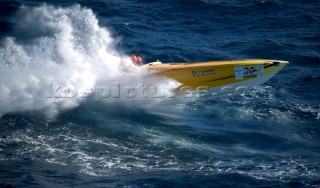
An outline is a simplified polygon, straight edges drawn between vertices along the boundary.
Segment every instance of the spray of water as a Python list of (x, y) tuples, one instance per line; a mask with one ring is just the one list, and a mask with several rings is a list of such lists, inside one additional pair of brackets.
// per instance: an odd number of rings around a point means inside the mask
[[(95, 88), (97, 84), (112, 82), (119, 80), (132, 80), (122, 72), (123, 66), (132, 69), (139, 69), (133, 66), (131, 60), (126, 56), (117, 52), (115, 46), (118, 41), (112, 38), (108, 29), (100, 26), (92, 10), (76, 5), (66, 8), (56, 7), (44, 4), (38, 7), (28, 7), (24, 6), (19, 9), (15, 18), (17, 23), (14, 36), (1, 39), (0, 54), (0, 105), (0, 114), (18, 111), (40, 110), (45, 112), (47, 116), (53, 117), (63, 110), (73, 108), (79, 105), (86, 98), (80, 97), (69, 97), (70, 92), (59, 92), (59, 96), (48, 98), (48, 87), (52, 86), (51, 91), (59, 90), (58, 86), (62, 86), (70, 91), (87, 91), (88, 94), (90, 88)], [(135, 79), (142, 79), (135, 76)]]

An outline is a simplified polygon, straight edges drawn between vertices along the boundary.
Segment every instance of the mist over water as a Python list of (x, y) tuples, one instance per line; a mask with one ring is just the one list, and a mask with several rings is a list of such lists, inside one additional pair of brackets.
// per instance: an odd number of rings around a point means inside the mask
[[(134, 1), (76, 1), (57, 1), (44, 3), (36, 1), (8, 1), (0, 4), (0, 27), (0, 68), (0, 186), (29, 187), (61, 186), (98, 187), (200, 187), (221, 186), (240, 187), (244, 186), (319, 187), (320, 155), (319, 55), (318, 51), (319, 3), (313, 0), (308, 3), (282, 0), (268, 1), (174, 1), (162, 2)], [(203, 99), (171, 97), (171, 90), (179, 85), (171, 80), (153, 80), (147, 77), (131, 62), (129, 54), (141, 55), (145, 61), (182, 62), (205, 61), (223, 59), (258, 58), (290, 60), (289, 64), (268, 82), (243, 94), (227, 95)], [(113, 97), (118, 89), (123, 92), (124, 87), (137, 85), (153, 86), (168, 89), (167, 97), (153, 97), (153, 93), (147, 93), (148, 97), (131, 97), (122, 92), (123, 97)], [(107, 88), (112, 92), (108, 98)]]

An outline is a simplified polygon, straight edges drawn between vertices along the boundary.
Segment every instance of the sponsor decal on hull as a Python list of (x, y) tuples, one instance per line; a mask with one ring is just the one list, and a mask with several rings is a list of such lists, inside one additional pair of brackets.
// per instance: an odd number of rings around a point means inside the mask
[(264, 74), (264, 66), (262, 65), (256, 65), (248, 67), (242, 66), (235, 66), (235, 77), (238, 81), (239, 80), (243, 79), (243, 77), (251, 76), (262, 77)]
[(193, 77), (204, 76), (211, 75), (215, 75), (215, 70), (213, 69), (208, 69), (204, 70), (196, 70), (192, 71), (192, 75)]

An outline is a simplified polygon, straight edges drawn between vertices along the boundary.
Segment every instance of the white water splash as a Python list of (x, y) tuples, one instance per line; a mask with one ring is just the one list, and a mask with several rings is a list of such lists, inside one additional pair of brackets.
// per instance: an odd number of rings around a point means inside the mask
[(53, 117), (63, 110), (73, 108), (79, 105), (85, 98), (79, 97), (67, 97), (71, 93), (65, 92), (59, 93), (59, 97), (48, 98), (48, 85), (62, 86), (70, 90), (85, 91), (95, 87), (98, 82), (103, 83), (113, 80), (121, 80), (122, 74), (120, 65), (124, 65), (133, 69), (137, 69), (132, 64), (129, 58), (117, 52), (115, 48), (117, 41), (112, 38), (109, 31), (105, 28), (99, 26), (97, 18), (90, 9), (83, 8), (79, 5), (63, 8), (56, 7), (44, 4), (38, 7), (21, 7), (14, 20), (19, 23), (14, 30), (17, 36), (4, 38), (0, 47), (0, 91), (0, 115), (14, 111), (44, 110), (47, 116)]

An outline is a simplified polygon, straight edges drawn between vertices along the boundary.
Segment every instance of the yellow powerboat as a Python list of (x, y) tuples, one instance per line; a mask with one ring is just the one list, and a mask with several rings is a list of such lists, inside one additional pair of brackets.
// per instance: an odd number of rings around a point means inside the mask
[(187, 86), (192, 89), (207, 88), (215, 88), (221, 86), (258, 86), (267, 81), (283, 68), (289, 61), (277, 60), (255, 59), (245, 59), (243, 60), (231, 60), (215, 61), (191, 63), (162, 63), (158, 61), (149, 63), (142, 66), (146, 75), (152, 75), (152, 77), (166, 77), (175, 80), (181, 84), (181, 87)]

